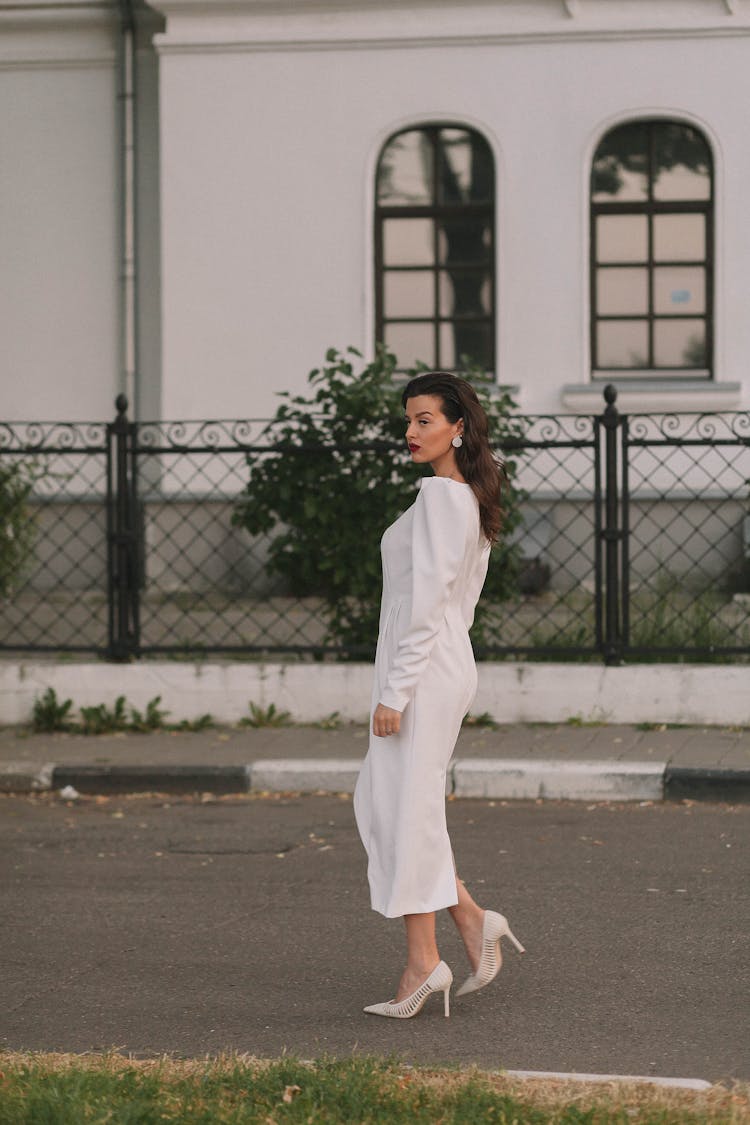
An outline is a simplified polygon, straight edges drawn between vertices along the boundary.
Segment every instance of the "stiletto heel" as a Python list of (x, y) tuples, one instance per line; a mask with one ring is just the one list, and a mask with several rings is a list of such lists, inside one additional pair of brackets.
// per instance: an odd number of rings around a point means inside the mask
[(424, 982), (411, 994), (402, 1001), (392, 1001), (370, 1005), (364, 1008), (364, 1012), (388, 1017), (405, 1019), (410, 1018), (418, 1014), (431, 994), (442, 991), (444, 995), (444, 1008), (445, 1016), (449, 1017), (449, 995), (453, 977), (450, 969), (445, 962), (441, 961)]
[(508, 926), (507, 935), (517, 950), (521, 954), (525, 953), (525, 949), (512, 932)]
[(502, 964), (502, 955), (500, 945), (500, 938), (508, 936), (519, 953), (524, 953), (525, 949), (512, 932), (506, 918), (501, 914), (491, 911), (485, 911), (483, 923), (482, 948), (479, 962), (476, 972), (468, 977), (456, 994), (458, 996), (466, 995), (487, 985), (497, 976)]

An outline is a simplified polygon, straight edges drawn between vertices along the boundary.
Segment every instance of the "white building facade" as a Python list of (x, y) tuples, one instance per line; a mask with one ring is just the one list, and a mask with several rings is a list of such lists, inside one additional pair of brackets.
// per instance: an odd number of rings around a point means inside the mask
[(460, 341), (477, 341), (475, 356), (529, 413), (599, 412), (603, 385), (615, 381), (625, 410), (729, 410), (750, 408), (750, 329), (745, 288), (750, 269), (748, 100), (750, 96), (750, 0), (497, 0), (486, 3), (265, 0), (154, 0), (152, 8), (65, 2), (0, 5), (0, 245), (2, 249), (2, 418), (71, 420), (111, 417), (115, 394), (125, 390), (140, 418), (270, 417), (280, 390), (300, 391), (327, 348), (353, 345), (370, 357), (383, 336), (405, 365), (416, 359), (453, 366)]

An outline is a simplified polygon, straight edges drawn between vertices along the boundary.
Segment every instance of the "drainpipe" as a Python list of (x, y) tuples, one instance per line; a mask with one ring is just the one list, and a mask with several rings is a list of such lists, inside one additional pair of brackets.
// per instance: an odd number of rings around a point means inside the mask
[(136, 243), (137, 226), (136, 183), (136, 32), (137, 26), (133, 0), (118, 0), (120, 23), (118, 42), (118, 81), (117, 104), (119, 143), (119, 189), (120, 203), (119, 226), (120, 259), (119, 282), (120, 362), (119, 389), (127, 396), (131, 418), (138, 418), (137, 358), (138, 354)]

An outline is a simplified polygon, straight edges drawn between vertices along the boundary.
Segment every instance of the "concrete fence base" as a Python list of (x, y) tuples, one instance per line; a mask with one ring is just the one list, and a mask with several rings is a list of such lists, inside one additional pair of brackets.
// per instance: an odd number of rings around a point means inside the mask
[[(288, 711), (296, 722), (316, 722), (338, 711), (342, 720), (365, 721), (369, 711), (373, 669), (370, 664), (234, 663), (193, 663), (166, 661), (123, 664), (38, 661), (0, 662), (0, 725), (24, 724), (30, 720), (34, 700), (53, 687), (59, 700), (72, 699), (75, 707), (113, 703), (120, 694), (141, 711), (157, 695), (173, 722), (210, 713), (216, 722), (235, 722), (248, 713), (248, 702)], [(548, 722), (559, 723), (574, 719), (612, 723), (654, 722), (717, 725), (750, 725), (750, 665), (640, 665), (609, 667), (597, 664), (480, 663), (479, 684), (472, 714), (488, 713), (498, 723)]]

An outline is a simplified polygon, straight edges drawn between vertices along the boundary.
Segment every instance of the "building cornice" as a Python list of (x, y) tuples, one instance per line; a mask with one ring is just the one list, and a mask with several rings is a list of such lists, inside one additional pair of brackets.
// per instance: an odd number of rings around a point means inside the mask
[(168, 19), (166, 31), (154, 40), (161, 52), (382, 49), (457, 46), (516, 45), (539, 43), (629, 41), (734, 37), (750, 34), (750, 0), (616, 0), (475, 0), (465, 3), (430, 0), (344, 0), (326, 3), (307, 0), (229, 0), (152, 0), (154, 6)]
[[(19, 0), (14, 3), (0, 3), (0, 70), (17, 69), (52, 69), (113, 67), (117, 56), (117, 38), (122, 18), (119, 4), (114, 0), (79, 0), (75, 2), (33, 3), (28, 0)], [(164, 22), (155, 10), (140, 4), (137, 9), (137, 49), (150, 48), (150, 39), (154, 32), (163, 28)]]

